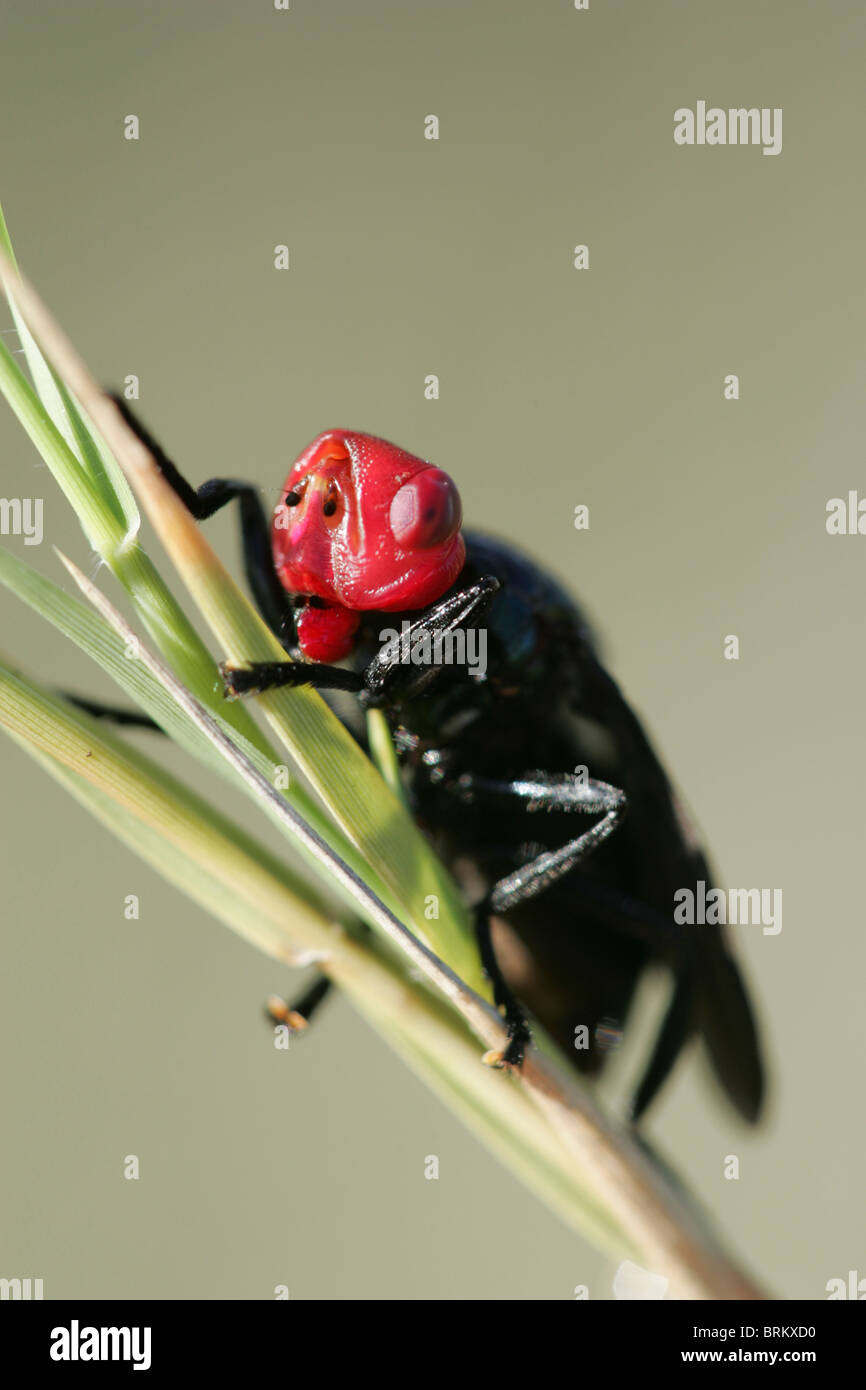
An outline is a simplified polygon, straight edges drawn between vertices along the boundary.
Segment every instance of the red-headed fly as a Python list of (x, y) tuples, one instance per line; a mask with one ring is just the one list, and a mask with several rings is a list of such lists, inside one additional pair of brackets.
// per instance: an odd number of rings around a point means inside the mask
[[(314, 440), (293, 465), (272, 518), (266, 517), (257, 488), (243, 481), (214, 479), (194, 490), (118, 398), (117, 404), (192, 514), (203, 521), (231, 500), (238, 500), (247, 580), (264, 617), (292, 659), (224, 670), (228, 695), (239, 696), (290, 684), (354, 692), (363, 705), (381, 707), (389, 721), (412, 811), (472, 900), (480, 952), (510, 1032), (504, 1063), (519, 1066), (529, 1039), (525, 1008), (556, 1038), (581, 1073), (596, 1076), (619, 1043), (639, 979), (655, 963), (669, 967), (672, 993), (631, 1111), (636, 1120), (654, 1098), (687, 1041), (700, 1037), (724, 1092), (747, 1120), (758, 1119), (764, 1086), (757, 1032), (742, 979), (720, 925), (680, 926), (674, 920), (674, 893), (712, 882), (707, 862), (683, 823), (667, 778), (641, 724), (599, 659), (594, 638), (577, 604), (556, 582), (511, 545), (463, 529), (458, 488), (444, 471), (394, 445), (363, 433), (331, 429)], [(483, 673), (455, 660), (406, 661), (406, 652), (443, 651), (443, 642), (482, 632), (487, 642)], [(328, 992), (321, 977), (286, 1016), (301, 1027)], [(407, 641), (383, 646), (385, 627), (401, 630)]]

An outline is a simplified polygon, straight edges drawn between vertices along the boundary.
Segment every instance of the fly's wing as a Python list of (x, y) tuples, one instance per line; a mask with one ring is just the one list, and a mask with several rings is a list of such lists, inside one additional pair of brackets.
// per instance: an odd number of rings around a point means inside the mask
[[(765, 1092), (765, 1081), (758, 1030), (744, 981), (721, 928), (716, 925), (697, 929), (709, 933), (703, 950), (699, 952), (695, 974), (698, 1020), (714, 1071), (729, 1098), (747, 1121), (754, 1123), (760, 1118)], [(700, 855), (701, 873), (708, 885), (711, 880), (706, 860)]]
[(706, 952), (699, 978), (699, 1008), (702, 1031), (716, 1075), (730, 1098), (745, 1119), (754, 1123), (761, 1115), (765, 1086), (757, 1028), (745, 987), (737, 965), (722, 943), (720, 947)]
[[(639, 866), (631, 890), (672, 922), (675, 890), (695, 887), (702, 879), (708, 892), (713, 881), (704, 855), (692, 839), (677, 810), (668, 780), (636, 715), (586, 640), (576, 650), (576, 712), (598, 721), (614, 739), (617, 762), (610, 779), (626, 791), (630, 807), (624, 825), (608, 842), (610, 855), (616, 853), (618, 836), (627, 830), (632, 843), (632, 865), (636, 855)], [(703, 1036), (714, 1071), (730, 1100), (747, 1120), (755, 1121), (760, 1114), (764, 1093), (764, 1076), (757, 1028), (743, 979), (720, 927), (711, 925), (681, 926), (682, 939), (669, 959), (676, 970), (678, 962), (688, 970), (693, 997), (693, 1022)], [(684, 1015), (683, 1041), (690, 1030)], [(659, 956), (666, 954), (661, 942)]]

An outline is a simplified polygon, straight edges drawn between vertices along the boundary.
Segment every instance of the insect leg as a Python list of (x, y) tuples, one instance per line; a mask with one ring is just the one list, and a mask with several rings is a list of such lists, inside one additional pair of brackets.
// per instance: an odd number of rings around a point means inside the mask
[[(322, 689), (335, 689), (365, 695), (369, 705), (416, 696), (432, 682), (444, 668), (441, 664), (402, 665), (400, 650), (393, 650), (389, 641), (361, 673), (317, 662), (260, 662), (241, 667), (226, 665), (221, 667), (228, 697), (234, 698), (271, 689), (309, 685)], [(471, 586), (435, 603), (412, 624), (401, 641), (410, 653), (418, 640), (453, 633), (462, 626), (474, 624), (487, 610), (499, 585), (494, 578), (485, 578)]]
[[(415, 620), (397, 644), (387, 643), (367, 666), (363, 674), (366, 688), (372, 700), (414, 698), (430, 685), (443, 670), (443, 665), (435, 660), (437, 641), (440, 649), (461, 628), (474, 627), (487, 612), (500, 585), (494, 577), (485, 577), (470, 586), (435, 602)], [(419, 643), (429, 644), (432, 660), (428, 662), (404, 664), (404, 652), (411, 658)]]
[(66, 701), (94, 717), (119, 726), (137, 727), (145, 728), (162, 733), (162, 728), (149, 716), (139, 711), (93, 701), (64, 692), (60, 692)]
[(191, 486), (134, 414), (126, 401), (114, 394), (112, 398), (128, 426), (154, 457), (165, 479), (196, 520), (206, 520), (232, 500), (237, 499), (240, 507), (241, 537), (245, 572), (251, 591), (264, 619), (281, 640), (286, 632), (292, 632), (291, 612), (285, 591), (274, 568), (269, 525), (258, 491), (251, 484), (238, 480), (217, 478), (207, 481), (196, 490)]
[(317, 1010), (333, 988), (333, 982), (326, 976), (320, 974), (310, 988), (291, 1005), (277, 996), (272, 996), (268, 1001), (265, 1012), (267, 1017), (274, 1022), (287, 1025), (291, 1032), (302, 1032), (307, 1028)]
[(243, 667), (236, 667), (229, 663), (221, 663), (220, 668), (225, 684), (225, 694), (229, 699), (258, 694), (271, 689), (303, 686), (308, 685), (318, 689), (341, 690), (359, 694), (365, 690), (363, 676), (357, 672), (321, 663), (300, 661), (292, 662), (252, 662)]
[(491, 910), (489, 896), (474, 908), (475, 933), (484, 972), (491, 982), (496, 1006), (503, 1009), (509, 1038), (508, 1044), (500, 1059), (494, 1054), (488, 1054), (488, 1061), (495, 1060), (498, 1065), (505, 1064), (518, 1066), (522, 1063), (531, 1034), (525, 1015), (520, 1004), (508, 985), (499, 967), (492, 941), (490, 927)]
[(618, 788), (594, 779), (581, 779), (574, 775), (531, 772), (524, 777), (508, 780), (491, 779), (468, 773), (458, 778), (451, 788), (465, 803), (482, 805), (511, 800), (529, 813), (541, 810), (563, 811), (602, 816), (591, 828), (556, 850), (543, 852), (530, 862), (499, 880), (490, 892), (490, 905), (493, 912), (504, 912), (542, 891), (568, 873), (581, 860), (591, 853), (616, 829), (626, 807), (625, 794)]
[(468, 804), (482, 806), (511, 801), (526, 811), (553, 810), (601, 815), (602, 819), (587, 831), (558, 850), (543, 853), (511, 874), (498, 880), (475, 911), (476, 933), (484, 968), (493, 985), (495, 1003), (504, 1008), (510, 1039), (502, 1060), (512, 1065), (520, 1065), (530, 1034), (522, 1009), (502, 976), (490, 938), (490, 917), (504, 912), (542, 891), (560, 879), (614, 831), (625, 808), (625, 795), (618, 789), (595, 779), (581, 780), (573, 774), (554, 774), (533, 772), (522, 778), (507, 780), (491, 779), (467, 772), (447, 788)]

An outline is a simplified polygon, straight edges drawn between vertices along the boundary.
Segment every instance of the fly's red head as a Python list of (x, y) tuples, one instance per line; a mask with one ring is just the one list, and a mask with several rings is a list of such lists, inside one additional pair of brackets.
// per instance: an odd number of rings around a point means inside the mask
[(396, 611), (423, 608), (448, 590), (464, 564), (465, 548), (460, 529), (463, 512), (455, 484), (442, 470), (384, 440), (360, 433), (335, 430), (319, 435), (292, 466), (273, 524), (273, 553), (278, 574), (287, 592), (316, 598), (323, 606), (305, 606), (297, 625), (302, 652), (312, 660), (335, 661), (349, 654), (362, 611)]

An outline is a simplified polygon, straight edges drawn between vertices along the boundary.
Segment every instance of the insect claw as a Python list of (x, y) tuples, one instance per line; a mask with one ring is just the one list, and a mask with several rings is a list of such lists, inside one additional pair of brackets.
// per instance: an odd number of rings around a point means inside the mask
[(217, 667), (224, 683), (223, 698), (228, 699), (232, 699), (237, 698), (237, 692), (234, 688), (231, 675), (232, 669), (230, 663), (221, 661)]
[(234, 700), (244, 695), (258, 693), (257, 687), (247, 685), (244, 680), (236, 680), (236, 673), (240, 673), (242, 677), (248, 673), (228, 662), (220, 662), (218, 668), (224, 682), (223, 699)]
[(484, 1065), (496, 1069), (502, 1069), (505, 1065), (505, 1055), (502, 1049), (491, 1049), (484, 1053), (481, 1060)]
[(280, 996), (273, 995), (268, 997), (265, 1008), (266, 1015), (273, 1020), (277, 1022), (285, 1022), (289, 1010), (286, 1001)]
[(266, 1005), (266, 1015), (275, 1022), (287, 1026), (292, 1033), (302, 1033), (309, 1027), (308, 1020), (298, 1011), (289, 1007), (285, 1000), (278, 996), (270, 996)]

